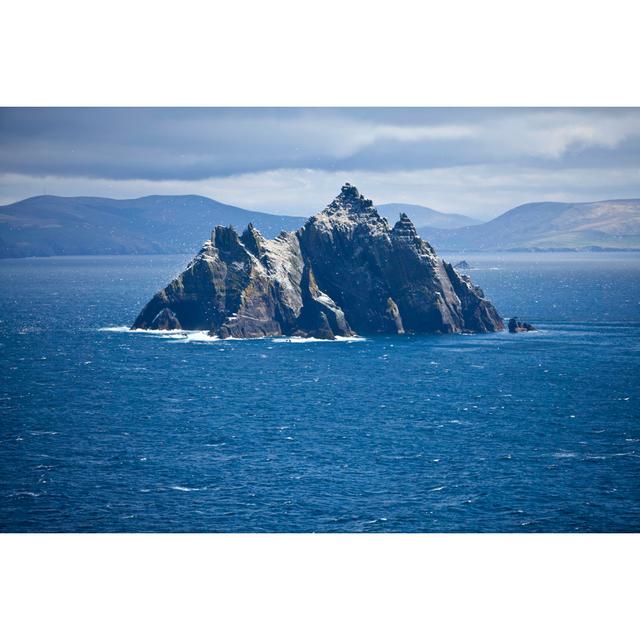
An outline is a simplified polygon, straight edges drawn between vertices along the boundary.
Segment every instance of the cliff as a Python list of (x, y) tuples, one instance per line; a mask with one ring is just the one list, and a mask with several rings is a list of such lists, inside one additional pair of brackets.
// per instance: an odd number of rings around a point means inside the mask
[(346, 184), (334, 201), (296, 232), (283, 232), (273, 240), (267, 240), (251, 225), (239, 236), (232, 227), (216, 227), (208, 241), (182, 274), (151, 299), (134, 322), (133, 328), (205, 330), (222, 338), (232, 337), (245, 338), (278, 335), (295, 335), (330, 339), (355, 334), (370, 334), (491, 332), (504, 329), (502, 319), (480, 289), (450, 265), (438, 258), (430, 245), (419, 237), (413, 224), (404, 213), (393, 228), (353, 186)]

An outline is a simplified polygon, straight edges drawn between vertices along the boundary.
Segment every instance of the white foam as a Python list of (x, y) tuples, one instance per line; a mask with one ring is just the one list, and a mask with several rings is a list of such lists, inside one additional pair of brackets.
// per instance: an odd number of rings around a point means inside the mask
[[(197, 330), (163, 330), (141, 329), (132, 329), (126, 326), (99, 327), (98, 331), (103, 332), (125, 333), (143, 335), (182, 342), (242, 341), (251, 340), (263, 340), (263, 337), (257, 338), (245, 338), (229, 337), (223, 339), (217, 336), (211, 336), (207, 331)], [(316, 342), (321, 343), (344, 342), (348, 343), (365, 341), (366, 338), (359, 336), (336, 336), (335, 340), (329, 340), (310, 337), (288, 336), (283, 336), (272, 338), (272, 342), (288, 343), (307, 343)]]
[(210, 335), (205, 331), (196, 331), (192, 332), (188, 332), (182, 334), (184, 335), (176, 338), (183, 342), (208, 342), (219, 341), (220, 339), (219, 337)]
[(163, 330), (141, 329), (132, 329), (126, 326), (109, 327), (99, 328), (98, 331), (103, 332), (110, 332), (136, 334), (184, 342), (207, 342), (221, 340), (216, 336), (210, 336), (207, 331), (197, 330)]
[(290, 336), (286, 337), (273, 338), (273, 342), (282, 343), (292, 343), (296, 344), (301, 343), (326, 343), (345, 342), (349, 343), (354, 342), (361, 342), (366, 341), (366, 338), (359, 336), (336, 336), (335, 340), (322, 339), (311, 337)]
[(199, 488), (187, 487), (179, 485), (174, 485), (170, 487), (170, 488), (174, 490), (184, 492), (200, 491), (203, 489)]

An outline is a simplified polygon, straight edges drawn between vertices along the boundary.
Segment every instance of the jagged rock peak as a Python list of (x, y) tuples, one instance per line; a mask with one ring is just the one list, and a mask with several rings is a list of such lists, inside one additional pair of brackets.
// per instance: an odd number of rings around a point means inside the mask
[(239, 243), (239, 238), (235, 229), (232, 225), (226, 226), (217, 225), (214, 229), (211, 235), (211, 243), (217, 248), (221, 250), (228, 250)]
[(417, 232), (415, 226), (406, 213), (400, 213), (400, 217), (393, 227), (392, 232), (395, 237), (409, 238), (413, 238), (417, 237)]
[(215, 227), (210, 239), (182, 273), (151, 299), (134, 322), (133, 328), (205, 330), (221, 338), (233, 337), (240, 338), (287, 335), (330, 339), (354, 334), (455, 333), (500, 331), (504, 328), (503, 321), (493, 306), (470, 280), (438, 257), (432, 247), (420, 237), (408, 216), (403, 213), (393, 228), (378, 214), (371, 201), (365, 198), (351, 184), (345, 184), (333, 202), (294, 233), (283, 232), (276, 239), (266, 239), (251, 225), (240, 235), (231, 227)]
[(409, 247), (413, 247), (416, 252), (433, 261), (437, 259), (435, 252), (431, 246), (427, 241), (421, 239), (413, 223), (406, 213), (401, 213), (399, 219), (395, 224), (391, 231), (391, 237), (393, 241)]
[(357, 188), (349, 183), (345, 183), (342, 187), (340, 193), (321, 213), (331, 216), (339, 215), (356, 216), (372, 216), (379, 217), (377, 211), (374, 207), (372, 201), (360, 194)]
[(264, 254), (265, 239), (262, 235), (254, 226), (251, 222), (250, 222), (245, 230), (240, 237), (241, 241), (250, 252), (255, 256), (259, 258)]

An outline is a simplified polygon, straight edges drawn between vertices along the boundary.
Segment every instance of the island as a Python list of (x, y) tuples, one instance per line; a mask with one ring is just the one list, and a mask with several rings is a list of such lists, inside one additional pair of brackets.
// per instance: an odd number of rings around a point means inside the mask
[(333, 201), (321, 212), (311, 217), (295, 232), (283, 232), (274, 239), (265, 239), (251, 223), (240, 235), (233, 227), (216, 226), (208, 240), (182, 273), (150, 300), (135, 320), (132, 329), (169, 330), (204, 330), (219, 338), (253, 338), (284, 335), (326, 339), (372, 334), (435, 333), (486, 333), (504, 330), (503, 320), (479, 287), (449, 264), (438, 257), (429, 243), (421, 239), (409, 217), (403, 213), (393, 227), (355, 187), (346, 183)]
[(530, 323), (518, 320), (515, 316), (509, 319), (508, 328), (509, 333), (521, 333), (525, 332), (536, 331), (536, 328), (532, 325)]

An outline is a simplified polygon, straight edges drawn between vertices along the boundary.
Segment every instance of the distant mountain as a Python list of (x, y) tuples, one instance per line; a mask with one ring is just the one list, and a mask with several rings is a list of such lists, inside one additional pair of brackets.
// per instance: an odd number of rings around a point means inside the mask
[(247, 210), (222, 203), (202, 196), (188, 195), (183, 196), (151, 196), (134, 199), (117, 200), (108, 198), (40, 196), (0, 207), (0, 258), (34, 256), (99, 254), (194, 253), (208, 237), (216, 225), (232, 225), (242, 229), (252, 222), (271, 238), (283, 230), (293, 230), (303, 225), (304, 218), (281, 216)]
[[(232, 225), (239, 229), (251, 222), (268, 237), (274, 237), (282, 230), (290, 231), (301, 227), (306, 219), (301, 217), (283, 216), (243, 209), (200, 196), (151, 196), (135, 199), (118, 200), (109, 198), (40, 196), (0, 207), (0, 258), (52, 255), (194, 253), (217, 225)], [(465, 216), (443, 213), (417, 205), (392, 203), (378, 206), (378, 213), (393, 223), (403, 211), (414, 223), (420, 234), (440, 251), (571, 250), (640, 249), (640, 198), (584, 203), (566, 203), (548, 202), (523, 204), (486, 223)]]
[(376, 206), (380, 215), (387, 218), (390, 222), (394, 222), (399, 217), (400, 213), (406, 213), (412, 221), (416, 227), (430, 227), (442, 229), (452, 229), (474, 225), (481, 224), (481, 221), (464, 215), (443, 213), (430, 208), (413, 204), (391, 203)]
[(510, 210), (490, 221), (479, 225), (450, 230), (439, 229), (432, 226), (422, 226), (418, 232), (440, 251), (452, 251), (559, 250), (563, 249), (576, 250), (640, 249), (640, 199), (629, 199), (582, 203), (568, 203), (546, 202), (525, 204)]

